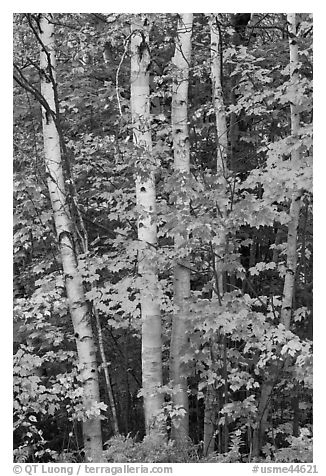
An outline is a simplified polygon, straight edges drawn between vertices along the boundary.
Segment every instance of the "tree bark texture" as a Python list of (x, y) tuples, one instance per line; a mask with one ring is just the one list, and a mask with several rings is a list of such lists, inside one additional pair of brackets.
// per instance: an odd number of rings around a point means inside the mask
[(205, 405), (204, 414), (204, 455), (206, 456), (214, 452), (215, 446), (215, 434), (217, 426), (218, 405), (217, 398), (217, 391), (213, 384), (207, 384), (204, 405)]
[(211, 55), (211, 72), (213, 104), (216, 121), (217, 145), (217, 174), (222, 176), (226, 174), (228, 141), (227, 125), (222, 84), (222, 78), (223, 74), (222, 67), (222, 40), (219, 28), (218, 18), (216, 14), (211, 14), (210, 21), (210, 29), (211, 45), (210, 49)]
[(152, 150), (150, 105), (149, 70), (150, 60), (148, 30), (148, 19), (142, 15), (133, 15), (131, 46), (131, 107), (134, 144), (137, 152), (136, 173), (136, 195), (138, 214), (138, 238), (140, 242), (140, 247), (138, 257), (138, 266), (142, 324), (142, 379), (145, 417), (146, 433), (149, 434), (161, 432), (162, 428), (157, 417), (163, 407), (163, 396), (160, 390), (162, 383), (162, 352), (161, 319), (158, 295), (158, 281), (156, 261), (157, 228), (156, 223), (156, 199), (154, 169)]
[[(286, 273), (284, 282), (282, 308), (281, 313), (281, 321), (284, 325), (286, 329), (290, 328), (295, 283), (295, 279), (297, 263), (297, 234), (301, 204), (301, 191), (294, 191), (290, 207), (290, 221), (288, 225), (287, 246), (287, 258)], [(298, 46), (296, 34), (297, 30), (297, 19), (295, 13), (289, 13), (287, 16), (289, 32), (290, 68), (290, 74), (291, 86), (293, 93), (293, 98), (296, 98), (296, 83), (298, 79), (297, 69), (299, 60), (298, 53)], [(293, 138), (297, 138), (299, 129), (300, 122), (299, 105), (294, 101), (290, 104), (291, 114), (291, 134)], [(298, 149), (294, 149), (291, 154), (291, 160), (294, 162), (299, 160), (299, 153)]]
[[(188, 96), (189, 74), (191, 55), (191, 41), (193, 18), (193, 14), (179, 14), (174, 56), (172, 62), (174, 75), (172, 89), (172, 131), (174, 155), (174, 168), (181, 189), (186, 186), (190, 171), (190, 147), (188, 131)], [(190, 296), (190, 272), (185, 262), (179, 261), (174, 270), (174, 300), (175, 310), (172, 325), (170, 360), (170, 376), (173, 388), (172, 402), (176, 408), (183, 409), (184, 414), (172, 421), (172, 430), (171, 435), (173, 439), (179, 442), (183, 442), (188, 438), (189, 430), (189, 408), (187, 388), (187, 378), (182, 360), (182, 355), (187, 343), (187, 334), (188, 300)], [(185, 198), (176, 202), (177, 212), (180, 217), (180, 224), (189, 214), (189, 201)], [(177, 252), (181, 250), (187, 238), (186, 226), (183, 226), (180, 235), (175, 237), (175, 248)]]
[(100, 401), (98, 373), (95, 348), (90, 315), (85, 298), (83, 284), (78, 269), (73, 237), (73, 228), (67, 200), (61, 156), (60, 139), (54, 118), (57, 114), (56, 93), (54, 34), (54, 26), (49, 16), (45, 14), (40, 18), (40, 38), (41, 48), (40, 57), (41, 79), (41, 92), (52, 113), (42, 107), (42, 120), (44, 143), (44, 154), (48, 188), (52, 206), (56, 231), (60, 249), (67, 296), (76, 339), (80, 375), (83, 391), (83, 401), (85, 412), (83, 424), (83, 432), (85, 456), (87, 460), (98, 462), (102, 461), (102, 448), (101, 421), (99, 416), (92, 416), (92, 407)]

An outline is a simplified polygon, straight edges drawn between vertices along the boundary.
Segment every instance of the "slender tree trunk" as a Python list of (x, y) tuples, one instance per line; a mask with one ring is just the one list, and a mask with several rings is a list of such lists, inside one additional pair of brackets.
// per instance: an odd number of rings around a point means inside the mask
[(156, 417), (162, 409), (163, 403), (163, 394), (159, 391), (162, 384), (162, 352), (161, 319), (158, 295), (158, 281), (156, 259), (157, 229), (156, 222), (156, 198), (155, 189), (154, 166), (152, 155), (152, 145), (150, 115), (150, 108), (149, 69), (150, 59), (148, 39), (148, 19), (142, 15), (134, 15), (132, 25), (131, 48), (131, 108), (133, 128), (133, 137), (138, 156), (136, 167), (136, 195), (138, 211), (138, 237), (140, 244), (138, 259), (138, 266), (142, 324), (142, 376), (146, 433), (161, 432), (162, 428)]
[(216, 398), (217, 392), (212, 384), (208, 384), (206, 388), (205, 400), (204, 419), (204, 455), (206, 456), (210, 454), (214, 451), (215, 447), (215, 437), (217, 413), (217, 405)]
[(290, 208), (290, 221), (288, 225), (287, 248), (287, 260), (286, 273), (284, 282), (281, 315), (281, 321), (287, 330), (290, 329), (293, 297), (294, 297), (295, 279), (297, 263), (297, 234), (300, 210), (301, 210), (301, 196), (300, 192), (296, 192), (293, 196)]
[(127, 435), (130, 431), (130, 427), (132, 418), (133, 410), (132, 402), (130, 393), (129, 376), (129, 370), (128, 366), (129, 360), (129, 339), (130, 335), (128, 330), (125, 331), (123, 350), (124, 366), (126, 371), (124, 373), (124, 380), (125, 398), (123, 407), (123, 411), (125, 424), (125, 432)]
[[(288, 225), (287, 248), (287, 263), (283, 294), (283, 298), (281, 314), (281, 321), (284, 325), (286, 329), (290, 328), (292, 304), (294, 294), (295, 278), (297, 262), (297, 234), (301, 204), (301, 190), (294, 192), (290, 208), (290, 221)], [(296, 94), (296, 82), (298, 79), (297, 67), (299, 62), (298, 51), (298, 45), (296, 36), (297, 26), (297, 19), (295, 13), (289, 13), (287, 17), (289, 32), (290, 68), (291, 87), (293, 91), (293, 98), (297, 97)], [(299, 105), (291, 101), (291, 133), (294, 139), (298, 136), (300, 122)], [(299, 149), (294, 149), (291, 154), (291, 159), (294, 163), (299, 160)]]
[[(211, 14), (210, 19), (210, 46), (211, 68), (212, 94), (216, 125), (216, 172), (217, 180), (222, 183), (225, 182), (225, 191), (227, 184), (227, 162), (228, 140), (227, 125), (223, 93), (222, 80), (223, 73), (222, 68), (222, 52), (221, 47), (222, 43), (217, 14)], [(217, 403), (218, 393), (213, 385), (208, 385), (205, 400), (204, 429), (204, 453), (208, 454), (214, 451), (215, 443), (215, 435), (217, 419), (217, 414), (219, 405)], [(226, 243), (225, 231), (221, 228), (218, 232), (220, 237), (219, 251), (212, 256), (216, 291), (217, 291), (216, 302), (220, 306), (224, 290), (223, 267), (223, 258), (218, 258), (214, 255), (223, 255), (225, 253)], [(222, 214), (222, 218), (227, 215), (227, 210), (219, 208), (219, 214)], [(224, 431), (224, 435), (227, 435), (227, 419)]]
[[(301, 209), (301, 198), (302, 192), (299, 190), (293, 193), (289, 212), (290, 220), (288, 224), (287, 243), (287, 259), (286, 272), (284, 281), (281, 314), (281, 322), (284, 326), (286, 330), (290, 330), (295, 283), (295, 279), (297, 264), (297, 235), (300, 211)], [(266, 380), (262, 383), (261, 390), (261, 397), (258, 410), (258, 428), (254, 431), (253, 446), (253, 457), (259, 457), (268, 420), (269, 404), (274, 385), (272, 381)], [(293, 98), (296, 97), (295, 93), (296, 83), (298, 76), (296, 70), (298, 63), (298, 47), (296, 35), (297, 27), (296, 13), (292, 13), (287, 15), (289, 31), (290, 71), (291, 88), (293, 88)], [(295, 138), (298, 134), (300, 117), (298, 104), (294, 102), (291, 105), (291, 135)], [(291, 152), (291, 160), (294, 162), (299, 160), (299, 151), (296, 149)]]
[[(83, 392), (83, 402), (85, 411), (91, 413), (94, 406), (100, 402), (98, 373), (97, 368), (96, 354), (89, 310), (86, 303), (82, 281), (78, 270), (72, 230), (73, 228), (67, 201), (61, 156), (59, 135), (54, 119), (57, 111), (55, 94), (56, 94), (54, 35), (54, 26), (47, 15), (42, 15), (40, 21), (40, 33), (41, 51), (40, 55), (41, 81), (41, 92), (51, 111), (42, 108), (42, 118), (45, 164), (47, 175), (47, 182), (53, 211), (56, 230), (60, 249), (67, 296), (76, 339), (77, 348)], [(96, 462), (103, 462), (102, 449), (101, 422), (98, 416), (90, 416), (86, 413), (83, 425), (84, 446), (86, 459)]]
[(253, 432), (252, 447), (252, 457), (259, 457), (260, 453), (263, 443), (266, 429), (268, 421), (268, 417), (270, 401), (271, 396), (274, 386), (274, 382), (272, 378), (265, 378), (261, 386), (260, 396), (259, 401), (258, 408), (257, 421), (257, 425)]
[[(223, 369), (224, 391), (224, 405), (227, 405), (229, 401), (229, 385), (228, 381), (227, 356), (227, 339), (225, 335), (224, 334), (223, 345)], [(229, 425), (228, 427), (229, 422), (228, 415), (225, 415), (224, 434), (224, 452), (227, 452), (229, 449)]]
[(105, 378), (106, 385), (108, 394), (108, 398), (111, 412), (113, 431), (114, 434), (119, 434), (119, 429), (117, 413), (111, 382), (109, 371), (108, 366), (109, 368), (109, 362), (107, 361), (105, 351), (103, 339), (103, 334), (101, 325), (100, 318), (98, 311), (94, 305), (93, 307), (93, 311), (96, 321), (96, 326), (98, 337), (98, 341), (101, 358), (103, 371)]
[[(191, 56), (191, 41), (193, 18), (193, 14), (180, 14), (178, 20), (177, 35), (173, 60), (174, 70), (172, 97), (172, 129), (174, 156), (174, 167), (181, 187), (185, 186), (189, 177), (190, 169), (190, 148), (187, 117), (188, 109), (188, 97), (189, 71)], [(190, 271), (185, 261), (182, 263), (180, 259), (174, 270), (174, 299), (175, 309), (172, 326), (170, 357), (170, 375), (174, 392), (172, 397), (173, 405), (184, 410), (184, 414), (177, 419), (172, 421), (172, 430), (171, 435), (173, 439), (179, 442), (183, 442), (188, 438), (189, 428), (189, 408), (187, 388), (187, 379), (181, 357), (187, 343), (187, 334), (188, 300), (190, 296)], [(178, 214), (181, 222), (189, 216), (189, 200), (179, 199), (176, 205)], [(187, 237), (186, 225), (180, 235), (175, 237), (175, 248), (177, 252), (181, 250)]]
[(300, 399), (299, 394), (300, 396), (300, 389), (299, 385), (294, 386), (294, 390), (297, 394), (293, 397), (292, 401), (293, 421), (292, 429), (292, 433), (294, 437), (298, 437), (300, 433), (300, 406), (299, 408)]
[(226, 176), (228, 141), (227, 125), (224, 100), (223, 94), (222, 81), (223, 72), (222, 69), (222, 40), (219, 28), (218, 18), (216, 14), (212, 14), (210, 18), (210, 28), (211, 46), (210, 50), (211, 54), (211, 72), (212, 88), (213, 104), (215, 113), (216, 123), (217, 147), (217, 174), (221, 176)]

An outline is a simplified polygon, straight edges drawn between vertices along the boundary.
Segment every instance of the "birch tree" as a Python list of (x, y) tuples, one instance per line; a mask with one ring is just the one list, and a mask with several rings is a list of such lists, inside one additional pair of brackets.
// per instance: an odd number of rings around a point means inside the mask
[(216, 14), (211, 14), (210, 19), (210, 39), (211, 69), (212, 91), (212, 99), (215, 116), (216, 126), (216, 142), (217, 164), (217, 175), (226, 176), (227, 159), (228, 139), (227, 125), (225, 107), (223, 94), (222, 79), (223, 74), (222, 67), (222, 41), (218, 17)]
[[(188, 128), (188, 96), (189, 74), (191, 55), (191, 41), (193, 18), (193, 14), (180, 14), (178, 19), (176, 43), (174, 56), (172, 60), (173, 68), (172, 105), (172, 128), (174, 159), (174, 169), (180, 181), (180, 189), (187, 186), (186, 184), (190, 171), (190, 148)], [(181, 410), (182, 414), (177, 421), (172, 421), (172, 438), (178, 441), (183, 441), (188, 437), (189, 425), (187, 383), (187, 378), (181, 360), (182, 352), (187, 342), (186, 330), (188, 313), (187, 302), (190, 296), (190, 271), (186, 264), (180, 260), (174, 270), (174, 296), (175, 312), (173, 317), (170, 356), (170, 376), (173, 387), (172, 401), (176, 408)], [(180, 199), (176, 202), (177, 212), (180, 216), (180, 220), (186, 220), (189, 213), (189, 200)], [(185, 227), (179, 235), (175, 237), (175, 248), (178, 254), (182, 248), (187, 238), (187, 231)]]
[[(290, 328), (291, 321), (292, 305), (294, 293), (295, 280), (297, 260), (297, 234), (301, 204), (301, 200), (302, 190), (294, 190), (289, 213), (290, 217), (290, 221), (288, 225), (287, 246), (287, 260), (286, 273), (284, 282), (282, 308), (281, 313), (281, 321), (287, 330)], [(297, 17), (295, 13), (289, 13), (287, 17), (289, 33), (290, 69), (291, 90), (293, 99), (290, 105), (291, 121), (291, 134), (294, 139), (298, 139), (300, 120), (298, 97), (296, 93), (296, 84), (299, 79), (297, 70), (299, 61), (297, 35)], [(299, 161), (299, 150), (296, 148), (291, 151), (291, 159), (294, 163)]]
[[(215, 115), (216, 139), (216, 178), (221, 182), (225, 181), (225, 187), (227, 184), (227, 158), (228, 140), (227, 125), (223, 93), (222, 80), (222, 41), (217, 14), (211, 14), (209, 19), (210, 31), (210, 57), (213, 107)], [(204, 428), (204, 454), (209, 454), (214, 451), (215, 441), (215, 434), (217, 419), (217, 413), (219, 406), (217, 399), (217, 392), (213, 384), (208, 384), (205, 397)], [(223, 280), (223, 264), (222, 259), (214, 258), (215, 286), (217, 293), (214, 297), (218, 306), (220, 305), (223, 294), (224, 285)], [(222, 225), (217, 232), (220, 238), (219, 246), (223, 249), (225, 245), (225, 234)], [(222, 210), (219, 206), (221, 214), (226, 215), (226, 210)], [(218, 254), (223, 256), (223, 253), (215, 253)]]
[[(82, 420), (98, 419), (107, 441), (105, 452), (100, 442), (86, 449), (88, 458), (112, 462), (145, 461), (197, 462), (196, 445), (203, 442), (199, 462), (249, 462), (266, 457), (275, 461), (311, 462), (312, 436), (312, 195), (312, 15), (275, 14), (237, 14), (230, 31), (230, 16), (218, 14), (194, 15), (191, 39), (186, 15), (166, 14), (68, 14), (43, 16), (53, 24), (61, 60), (56, 62), (47, 43), (40, 13), (14, 15), (14, 277), (16, 285), (13, 310), (14, 328), (14, 458), (16, 462), (71, 461), (83, 458)], [(101, 402), (94, 399), (88, 408), (83, 399), (98, 365)], [(88, 362), (85, 347), (93, 330), (96, 348), (87, 348), (95, 365), (81, 375)], [(100, 422), (104, 402), (109, 405), (106, 419)], [(44, 66), (40, 69), (38, 44), (44, 55)], [(41, 106), (46, 139), (43, 145)], [(118, 431), (138, 437), (118, 437)], [(171, 402), (163, 403), (166, 388)], [(49, 189), (55, 211), (54, 225)], [(89, 428), (85, 420), (85, 442)], [(106, 64), (101, 61), (104, 48)]]
[(63, 170), (59, 135), (55, 120), (58, 116), (58, 108), (56, 84), (56, 66), (54, 36), (54, 26), (51, 15), (42, 14), (39, 23), (40, 60), (41, 82), (41, 93), (47, 106), (42, 108), (42, 121), (44, 144), (44, 157), (47, 176), (47, 183), (53, 211), (55, 225), (61, 256), (66, 290), (76, 341), (80, 373), (83, 391), (84, 416), (83, 429), (84, 446), (86, 459), (98, 462), (102, 461), (102, 440), (101, 431), (99, 383), (95, 348), (90, 315), (86, 301), (82, 282), (78, 267), (73, 236), (73, 227), (68, 205)]
[(142, 15), (132, 15), (131, 38), (131, 107), (133, 130), (133, 138), (137, 153), (136, 172), (136, 195), (138, 214), (138, 238), (140, 245), (138, 260), (138, 267), (142, 325), (142, 379), (146, 430), (147, 434), (161, 432), (161, 426), (157, 417), (162, 408), (163, 402), (163, 394), (159, 391), (162, 384), (162, 348), (160, 307), (158, 297), (158, 279), (156, 265), (157, 228), (156, 223), (156, 201), (154, 168), (152, 158), (152, 146), (150, 112), (149, 66), (150, 62), (148, 26), (148, 18)]

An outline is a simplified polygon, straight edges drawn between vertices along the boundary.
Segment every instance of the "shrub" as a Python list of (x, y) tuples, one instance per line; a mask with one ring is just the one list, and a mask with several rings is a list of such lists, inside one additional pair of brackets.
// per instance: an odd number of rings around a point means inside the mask
[(158, 463), (177, 463), (198, 462), (198, 457), (196, 447), (189, 442), (182, 445), (178, 445), (173, 441), (162, 441), (162, 437), (158, 436), (146, 436), (143, 441), (137, 443), (136, 439), (129, 436), (118, 435), (113, 437), (105, 443), (108, 447), (104, 452), (108, 462), (120, 463), (127, 462)]

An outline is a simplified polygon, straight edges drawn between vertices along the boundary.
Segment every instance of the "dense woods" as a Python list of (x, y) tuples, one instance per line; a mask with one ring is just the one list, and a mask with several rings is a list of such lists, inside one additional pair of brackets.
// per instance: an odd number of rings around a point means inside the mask
[(213, 13), (207, 14), (54, 14), (14, 14), (14, 369), (14, 461), (19, 462), (260, 462), (312, 462), (312, 16), (308, 14)]

